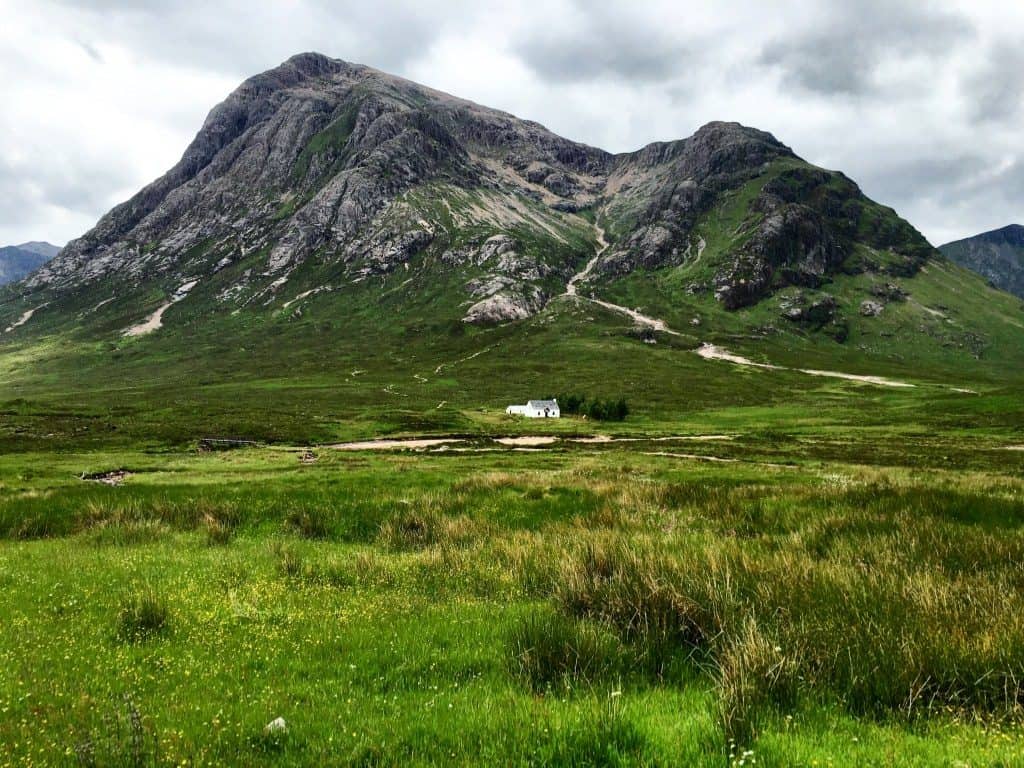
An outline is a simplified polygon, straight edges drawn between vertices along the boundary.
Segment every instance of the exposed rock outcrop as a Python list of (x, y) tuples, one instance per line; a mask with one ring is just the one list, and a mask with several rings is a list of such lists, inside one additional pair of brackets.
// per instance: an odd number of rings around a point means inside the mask
[(882, 313), (884, 309), (884, 305), (877, 301), (869, 300), (865, 300), (861, 302), (859, 310), (861, 315), (865, 317), (876, 317)]

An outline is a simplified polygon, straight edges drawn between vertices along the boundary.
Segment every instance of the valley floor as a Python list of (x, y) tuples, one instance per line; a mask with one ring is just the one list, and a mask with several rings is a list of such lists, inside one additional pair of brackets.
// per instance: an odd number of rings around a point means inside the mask
[[(1024, 763), (1021, 705), (1024, 700), (1024, 485), (1021, 454), (1002, 436), (804, 430), (799, 436), (739, 429), (660, 435), (575, 435), (569, 419), (531, 441), (407, 434), (432, 441), (312, 448), (278, 445), (209, 452), (166, 447), (14, 452), (0, 456), (0, 752), (0, 765), (507, 765), (1009, 766)], [(287, 730), (267, 732), (266, 725), (280, 716)]]

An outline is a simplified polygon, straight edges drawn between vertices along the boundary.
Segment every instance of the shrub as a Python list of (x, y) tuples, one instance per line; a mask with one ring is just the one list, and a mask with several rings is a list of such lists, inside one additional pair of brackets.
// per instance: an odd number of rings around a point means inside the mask
[(165, 600), (149, 586), (134, 592), (123, 599), (118, 615), (117, 624), (117, 636), (124, 641), (141, 641), (166, 633), (170, 627), (170, 610)]
[(587, 403), (583, 411), (589, 419), (608, 421), (624, 421), (629, 413), (628, 405), (623, 397), (617, 400), (593, 400)]
[(624, 421), (629, 414), (628, 404), (624, 398), (603, 400), (599, 399), (588, 400), (583, 394), (561, 394), (553, 398), (549, 396), (547, 399), (556, 399), (559, 405), (560, 412), (564, 415), (584, 415), (590, 419), (606, 421)]
[(593, 685), (619, 667), (620, 647), (615, 637), (609, 634), (593, 623), (569, 618), (550, 610), (540, 610), (527, 615), (514, 626), (508, 635), (512, 671), (535, 692), (543, 692), (559, 686), (571, 687), (575, 684)]
[(585, 396), (578, 394), (562, 394), (555, 397), (559, 405), (560, 413), (568, 415), (577, 415), (581, 413), (586, 400)]

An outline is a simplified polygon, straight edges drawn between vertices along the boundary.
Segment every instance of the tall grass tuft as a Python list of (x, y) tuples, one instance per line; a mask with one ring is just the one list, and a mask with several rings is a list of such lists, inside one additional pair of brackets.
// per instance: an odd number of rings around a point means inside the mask
[(536, 693), (562, 688), (566, 689), (581, 685), (592, 686), (620, 668), (621, 648), (616, 638), (595, 624), (566, 617), (550, 610), (538, 610), (527, 615), (510, 629), (507, 640), (512, 671)]
[(121, 521), (102, 521), (88, 529), (87, 537), (94, 544), (98, 546), (132, 546), (153, 543), (169, 535), (171, 529), (161, 521), (152, 519), (145, 519), (133, 520), (129, 519)]
[(445, 514), (449, 507), (449, 499), (430, 496), (425, 498), (419, 506), (405, 508), (383, 520), (379, 527), (377, 541), (386, 549), (397, 552), (417, 551), (433, 547), (461, 547), (478, 540), (488, 531), (487, 527), (468, 516)]
[(171, 613), (166, 600), (151, 587), (143, 587), (126, 596), (122, 601), (117, 618), (117, 637), (123, 641), (130, 642), (140, 642), (169, 632), (171, 621)]
[(204, 517), (203, 528), (205, 532), (206, 541), (209, 546), (225, 546), (230, 543), (234, 535), (235, 527), (230, 520), (216, 517), (212, 515), (208, 515)]
[(649, 746), (646, 736), (640, 728), (626, 716), (618, 692), (613, 692), (609, 697), (591, 707), (584, 708), (579, 719), (554, 733), (550, 750), (541, 748), (540, 759), (542, 765), (563, 766), (597, 766), (613, 768), (650, 765), (656, 763), (648, 753)]
[(276, 559), (277, 569), (281, 575), (291, 579), (309, 578), (312, 574), (313, 570), (296, 546), (290, 543), (277, 541), (274, 545), (273, 552)]
[(799, 651), (785, 648), (775, 640), (766, 636), (753, 619), (749, 619), (737, 633), (725, 639), (717, 655), (716, 681), (719, 689), (720, 718), (727, 738), (740, 744), (750, 744), (756, 735), (760, 717), (768, 708), (784, 710), (795, 706), (800, 690), (800, 670)]
[(554, 588), (554, 602), (567, 615), (598, 620), (614, 628), (623, 640), (633, 645), (643, 666), (654, 675), (662, 676), (681, 653), (691, 655), (705, 647), (706, 641), (720, 632), (720, 620), (713, 605), (697, 599), (683, 588), (682, 571), (663, 558), (619, 544), (590, 543), (579, 556), (564, 561)]
[(310, 506), (291, 510), (286, 517), (286, 523), (291, 529), (303, 538), (314, 540), (324, 540), (331, 537), (333, 526), (333, 522), (324, 508)]
[(395, 551), (408, 551), (427, 548), (438, 542), (442, 527), (441, 517), (433, 510), (407, 510), (388, 518), (381, 523), (378, 540), (387, 549)]

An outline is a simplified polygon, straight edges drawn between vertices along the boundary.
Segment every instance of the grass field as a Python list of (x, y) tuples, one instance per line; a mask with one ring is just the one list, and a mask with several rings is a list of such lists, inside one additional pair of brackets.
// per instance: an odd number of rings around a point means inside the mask
[[(911, 298), (870, 321), (854, 314), (865, 284), (840, 275), (851, 319), (847, 343), (800, 330), (751, 331), (778, 320), (776, 307), (713, 314), (706, 297), (678, 298), (683, 272), (602, 287), (600, 296), (654, 312), (682, 331), (646, 340), (622, 314), (560, 297), (530, 321), (489, 328), (465, 328), (447, 287), (404, 292), (401, 275), (314, 296), (296, 313), (273, 307), (235, 316), (183, 301), (167, 311), (172, 327), (137, 340), (120, 337), (126, 318), (112, 314), (102, 329), (63, 330), (43, 312), (36, 330), (6, 334), (0, 359), (0, 742), (0, 765), (319, 765), (1012, 766), (1024, 764), (1024, 449), (1024, 412), (1015, 299), (974, 300), (978, 281), (942, 263), (915, 282)], [(629, 401), (630, 415), (623, 423), (570, 418), (540, 423), (504, 417), (505, 404), (560, 392)], [(328, 446), (341, 441), (416, 435), (457, 441), (429, 451), (342, 451)], [(787, 369), (765, 369), (703, 359), (693, 352), (705, 340)], [(875, 386), (803, 374), (799, 367), (892, 377), (910, 387)], [(933, 315), (942, 295), (963, 289), (963, 317)], [(536, 450), (516, 449), (493, 438), (528, 435), (560, 438)], [(251, 439), (253, 446), (229, 451), (199, 451), (208, 437)], [(110, 472), (125, 473), (120, 486), (95, 481)], [(287, 731), (265, 731), (280, 716)], [(103, 297), (85, 295), (83, 313)]]
[[(1024, 676), (1024, 452), (1010, 451), (1000, 430), (901, 435), (898, 430), (804, 428), (799, 434), (743, 430), (719, 420), (724, 439), (555, 444), (540, 451), (516, 451), (478, 440), (439, 452), (344, 452), (320, 447), (311, 465), (285, 444), (214, 453), (170, 446), (14, 451), (0, 456), (0, 627), (0, 765), (354, 764), (1011, 766), (1024, 762), (1021, 722)], [(132, 472), (118, 488), (79, 479), (80, 475), (118, 469)], [(265, 733), (265, 725), (283, 716), (288, 732)], [(591, 427), (563, 419), (564, 432)]]

